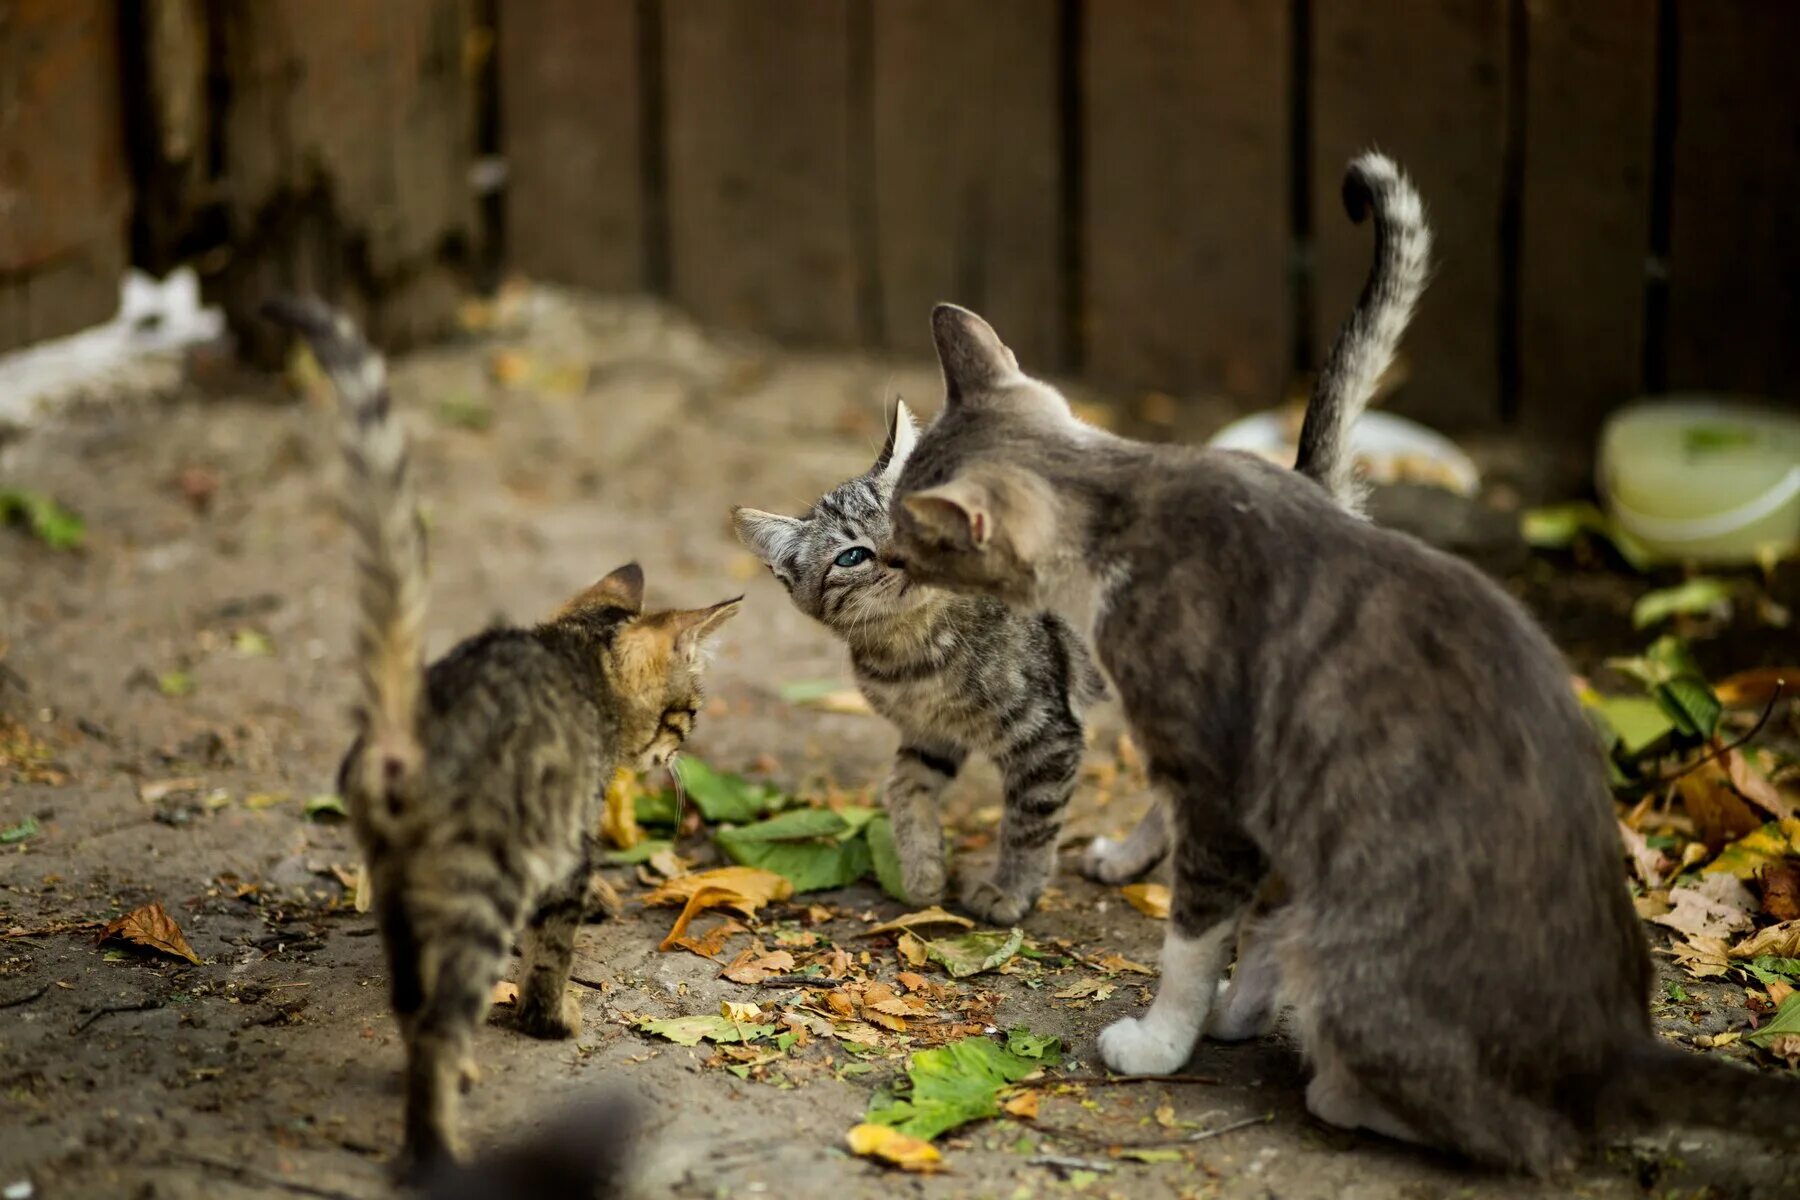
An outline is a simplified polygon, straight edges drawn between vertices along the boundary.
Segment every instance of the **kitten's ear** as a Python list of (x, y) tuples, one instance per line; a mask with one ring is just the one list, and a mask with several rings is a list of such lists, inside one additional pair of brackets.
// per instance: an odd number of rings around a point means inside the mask
[(963, 550), (978, 550), (986, 546), (993, 533), (993, 498), (984, 484), (964, 476), (936, 487), (909, 494), (901, 500), (903, 507), (921, 529), (941, 543)]
[(1019, 373), (1017, 360), (988, 323), (974, 313), (955, 305), (944, 303), (936, 306), (932, 315), (933, 338), (944, 376), (947, 403), (952, 404)]
[(634, 614), (642, 612), (645, 581), (641, 567), (633, 561), (616, 569), (566, 602), (555, 615), (561, 617), (585, 610), (606, 607), (619, 608)]
[(733, 524), (738, 539), (766, 565), (772, 565), (785, 556), (788, 549), (799, 534), (803, 522), (798, 519), (739, 506), (732, 509)]
[(902, 399), (896, 399), (888, 414), (886, 442), (870, 471), (884, 483), (890, 485), (897, 480), (918, 439), (918, 431), (915, 418)]
[(669, 625), (674, 634), (674, 644), (677, 652), (691, 659), (697, 656), (701, 645), (741, 609), (743, 597), (739, 596), (704, 609), (680, 610), (668, 614)]

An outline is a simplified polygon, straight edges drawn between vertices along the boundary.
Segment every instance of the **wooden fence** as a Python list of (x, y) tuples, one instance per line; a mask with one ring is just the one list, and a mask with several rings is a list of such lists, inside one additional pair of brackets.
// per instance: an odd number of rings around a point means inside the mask
[[(0, 147), (0, 346), (44, 334), (45, 322), (13, 315), (55, 272), (116, 270), (129, 206), (132, 258), (155, 265), (198, 255), (233, 314), (270, 282), (298, 282), (350, 293), (391, 343), (431, 333), (484, 246), (527, 275), (612, 290), (666, 294), (707, 321), (803, 343), (924, 351), (928, 305), (950, 297), (988, 314), (1028, 364), (1168, 392), (1221, 391), (1262, 403), (1280, 396), (1318, 358), (1357, 292), (1371, 249), (1338, 206), (1339, 173), (1350, 154), (1375, 143), (1404, 163), (1428, 198), (1441, 264), (1408, 344), (1414, 373), (1394, 406), (1450, 430), (1513, 424), (1585, 437), (1609, 407), (1641, 391), (1692, 387), (1800, 397), (1793, 350), (1800, 324), (1800, 5), (1783, 0), (380, 0), (261, 0), (252, 6), (177, 0), (106, 0), (0, 0), (0, 136), (56, 115), (65, 148), (78, 121), (104, 127), (115, 77), (155, 103), (124, 103), (131, 172), (84, 152), (77, 177)], [(44, 67), (59, 44), (32, 32), (84, 10), (90, 54), (81, 70)], [(479, 151), (505, 157), (504, 216), (483, 213), (464, 182)], [(21, 226), (3, 216), (20, 198), (50, 218)]]

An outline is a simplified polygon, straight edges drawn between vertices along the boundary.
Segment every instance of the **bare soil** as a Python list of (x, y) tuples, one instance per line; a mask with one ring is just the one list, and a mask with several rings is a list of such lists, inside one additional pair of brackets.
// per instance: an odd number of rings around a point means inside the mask
[[(381, 1196), (399, 1132), (398, 1037), (387, 1010), (379, 941), (332, 871), (356, 862), (347, 829), (303, 817), (304, 798), (327, 791), (347, 736), (348, 546), (333, 507), (334, 452), (324, 403), (219, 371), (111, 389), (15, 437), (0, 457), (5, 485), (51, 491), (88, 519), (85, 551), (55, 554), (16, 529), (0, 530), (0, 712), (49, 744), (61, 783), (0, 776), (0, 829), (35, 817), (38, 833), (0, 853), (0, 1186), (29, 1183), (39, 1197)], [(928, 363), (794, 353), (704, 335), (658, 307), (537, 295), (521, 327), (397, 363), (396, 402), (408, 413), (433, 533), (432, 653), (497, 617), (528, 621), (619, 562), (643, 561), (654, 602), (697, 604), (748, 591), (748, 611), (727, 634), (693, 752), (723, 767), (758, 770), (793, 788), (863, 787), (879, 778), (896, 739), (879, 720), (793, 708), (776, 696), (785, 681), (849, 677), (838, 646), (792, 607), (731, 538), (726, 512), (734, 501), (796, 512), (822, 488), (865, 466), (878, 441), (881, 399), (895, 391), (933, 406), (935, 373)], [(536, 1043), (495, 1022), (479, 1044), (485, 1076), (466, 1106), (473, 1141), (492, 1145), (595, 1087), (626, 1088), (649, 1109), (646, 1196), (1189, 1196), (1311, 1198), (1797, 1196), (1800, 1164), (1756, 1143), (1692, 1130), (1616, 1146), (1573, 1177), (1543, 1185), (1496, 1177), (1402, 1147), (1320, 1127), (1303, 1112), (1301, 1067), (1285, 1040), (1202, 1048), (1188, 1069), (1217, 1083), (1127, 1084), (1047, 1097), (1038, 1120), (979, 1123), (944, 1139), (950, 1171), (931, 1178), (894, 1175), (842, 1151), (843, 1135), (902, 1059), (841, 1075), (856, 1058), (816, 1041), (763, 1083), (702, 1065), (710, 1055), (638, 1034), (621, 1016), (716, 1012), (721, 999), (770, 999), (717, 976), (719, 963), (656, 949), (669, 913), (631, 905), (621, 919), (589, 926), (579, 942), (586, 1029), (574, 1043)], [(1087, 782), (1076, 800), (1064, 875), (1028, 933), (1153, 962), (1160, 926), (1073, 871), (1075, 843), (1130, 826), (1148, 797)], [(1623, 617), (1639, 584), (1601, 571), (1548, 570), (1501, 548), (1519, 589), (1550, 619), (1580, 666), (1638, 641)], [(1129, 978), (1098, 1004), (1054, 999), (1059, 977), (990, 975), (963, 985), (999, 994), (995, 1023), (1062, 1035), (1078, 1071), (1095, 1072), (1095, 1033), (1151, 994)], [(95, 944), (97, 923), (159, 899), (187, 934), (202, 966)], [(1686, 1001), (1657, 1004), (1664, 1030), (1680, 1039), (1746, 1026), (1742, 988), (1686, 982)], [(1108, 1145), (1174, 1136), (1151, 1116), (1162, 1105), (1202, 1130), (1270, 1113), (1271, 1121), (1181, 1147), (1181, 1161), (1149, 1164), (1108, 1157)], [(995, 777), (983, 768), (958, 781), (950, 806), (965, 847), (982, 845), (997, 814)], [(901, 910), (866, 886), (821, 898), (837, 915), (816, 930), (855, 952), (868, 915)], [(1529, 499), (1532, 453), (1503, 445), (1483, 452)], [(1767, 640), (1745, 640), (1732, 666), (1792, 654)], [(1042, 1153), (1100, 1162), (1092, 1177), (1029, 1162)], [(1103, 713), (1095, 755), (1108, 756), (1117, 718)], [(1183, 419), (1211, 425), (1228, 410), (1196, 404)], [(892, 977), (892, 951), (876, 948), (872, 972)], [(153, 802), (159, 782), (201, 781)]]

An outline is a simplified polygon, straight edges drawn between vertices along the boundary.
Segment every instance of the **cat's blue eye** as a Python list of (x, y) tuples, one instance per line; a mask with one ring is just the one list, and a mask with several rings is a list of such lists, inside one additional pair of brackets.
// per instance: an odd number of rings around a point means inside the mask
[(873, 555), (872, 551), (865, 547), (855, 546), (844, 550), (834, 559), (834, 565), (843, 568), (853, 567), (871, 559)]

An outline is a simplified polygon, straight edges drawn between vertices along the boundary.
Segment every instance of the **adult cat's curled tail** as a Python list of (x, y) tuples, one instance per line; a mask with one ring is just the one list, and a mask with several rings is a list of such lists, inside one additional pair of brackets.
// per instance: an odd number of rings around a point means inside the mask
[[(402, 808), (422, 761), (419, 725), (423, 674), (423, 630), (426, 570), (424, 532), (413, 493), (405, 432), (392, 413), (384, 361), (366, 342), (351, 321), (314, 298), (282, 297), (264, 302), (264, 315), (303, 334), (340, 397), (340, 439), (347, 469), (343, 511), (356, 539), (357, 588), (360, 613), (357, 635), (357, 665), (361, 694), (356, 714), (364, 749), (348, 766), (363, 776), (348, 794), (381, 800), (377, 807), (391, 814)], [(380, 823), (382, 811), (360, 813), (360, 819)]]
[(1729, 1065), (1725, 1061), (1648, 1040), (1621, 1054), (1603, 1085), (1598, 1112), (1609, 1127), (1650, 1128), (1663, 1125), (1716, 1128), (1774, 1140), (1791, 1147), (1800, 1145), (1800, 1081)]
[(1340, 330), (1311, 394), (1301, 433), (1296, 469), (1322, 484), (1347, 511), (1361, 513), (1363, 494), (1353, 477), (1348, 445), (1350, 429), (1369, 401), (1380, 378), (1389, 365), (1428, 279), (1432, 237), (1418, 193), (1393, 161), (1374, 151), (1351, 160), (1343, 181), (1343, 199), (1350, 218), (1359, 224), (1372, 210), (1375, 218), (1375, 249), (1373, 265), (1357, 304)]

